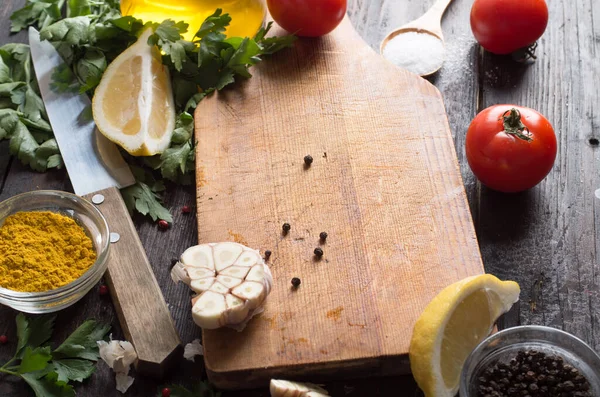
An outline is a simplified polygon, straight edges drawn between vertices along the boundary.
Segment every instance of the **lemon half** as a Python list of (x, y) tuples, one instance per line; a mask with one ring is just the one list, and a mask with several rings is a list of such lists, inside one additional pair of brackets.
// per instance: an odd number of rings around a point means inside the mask
[(518, 283), (510, 281), (503, 282), (491, 275), (481, 275), (464, 279), (445, 288), (429, 303), (415, 325), (409, 351), (411, 370), (416, 381), (427, 397), (454, 397), (458, 390), (460, 375), (466, 358), (479, 343), (490, 334), (498, 317), (509, 310), (519, 298), (520, 290)]
[(159, 48), (147, 44), (148, 37), (152, 34), (152, 29), (146, 29), (135, 43), (117, 57), (107, 68), (95, 92), (92, 105), (94, 121), (102, 134), (134, 156), (148, 156), (161, 153), (168, 148), (175, 125), (175, 110), (169, 71), (162, 63)]

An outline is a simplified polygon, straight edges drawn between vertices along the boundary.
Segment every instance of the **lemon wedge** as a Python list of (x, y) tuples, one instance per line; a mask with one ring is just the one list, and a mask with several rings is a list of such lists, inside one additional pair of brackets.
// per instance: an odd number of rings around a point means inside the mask
[(169, 71), (162, 63), (159, 48), (147, 44), (148, 37), (152, 34), (152, 29), (146, 29), (135, 43), (117, 57), (106, 69), (93, 97), (93, 117), (98, 129), (102, 134), (134, 156), (148, 156), (160, 153), (168, 148), (175, 125), (175, 110)]
[(518, 283), (510, 281), (503, 282), (491, 275), (480, 275), (464, 279), (445, 288), (429, 303), (415, 325), (409, 351), (411, 370), (416, 381), (427, 397), (454, 397), (458, 390), (460, 374), (465, 361), (472, 350), (485, 338), (490, 334), (498, 317), (509, 310), (519, 298), (520, 290)]

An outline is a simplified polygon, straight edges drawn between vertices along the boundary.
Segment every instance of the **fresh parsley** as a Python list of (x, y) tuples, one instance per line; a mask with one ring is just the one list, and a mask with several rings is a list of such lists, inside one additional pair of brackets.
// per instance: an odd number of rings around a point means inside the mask
[[(270, 22), (252, 38), (227, 37), (224, 33), (231, 20), (230, 16), (218, 9), (204, 21), (191, 42), (182, 39), (182, 35), (189, 28), (186, 23), (166, 20), (159, 23), (139, 20), (131, 16), (120, 16), (119, 0), (27, 0), (25, 7), (13, 13), (11, 30), (15, 32), (33, 25), (39, 27), (41, 38), (53, 43), (69, 67), (55, 72), (53, 76), (54, 88), (66, 91), (78, 90), (92, 95), (108, 64), (135, 41), (144, 29), (153, 29), (147, 44), (158, 46), (163, 54), (163, 63), (169, 68), (178, 116), (170, 147), (160, 155), (143, 158), (125, 157), (133, 167), (142, 167), (143, 171), (133, 172), (138, 178), (136, 184), (121, 191), (129, 209), (150, 216), (153, 220), (162, 219), (172, 222), (170, 212), (161, 204), (159, 193), (165, 189), (164, 179), (179, 184), (193, 183), (194, 167), (193, 110), (204, 97), (233, 83), (239, 78), (251, 78), (249, 68), (259, 62), (262, 56), (272, 54), (293, 44), (295, 36), (265, 37), (272, 26)], [(0, 139), (10, 139), (10, 152), (33, 169), (39, 171), (62, 166), (62, 160), (48, 122), (33, 73), (28, 45), (10, 44), (0, 48)], [(60, 17), (64, 8), (66, 18)]]
[(69, 382), (81, 382), (91, 376), (95, 369), (95, 363), (99, 357), (96, 341), (104, 339), (110, 328), (108, 325), (99, 324), (92, 320), (87, 320), (68, 337), (60, 346), (52, 350), (48, 343), (52, 335), (56, 316), (52, 315), (44, 315), (33, 317), (27, 317), (21, 313), (16, 316), (17, 334), (18, 341), (14, 356), (0, 367), (0, 376), (14, 375), (21, 378), (27, 382), (37, 397), (68, 397), (75, 396), (74, 388)]

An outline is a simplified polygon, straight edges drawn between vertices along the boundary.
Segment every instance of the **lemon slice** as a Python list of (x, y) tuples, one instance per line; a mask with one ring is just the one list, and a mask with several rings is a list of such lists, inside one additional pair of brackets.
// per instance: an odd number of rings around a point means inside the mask
[(152, 29), (146, 29), (135, 43), (117, 57), (107, 68), (95, 92), (92, 105), (94, 121), (102, 134), (134, 156), (149, 156), (163, 152), (169, 146), (175, 123), (175, 110), (171, 84), (168, 70), (162, 63), (159, 48), (147, 44), (148, 37), (152, 34)]
[(510, 281), (503, 282), (491, 275), (481, 275), (464, 279), (445, 288), (429, 303), (415, 325), (409, 351), (411, 368), (414, 378), (427, 397), (454, 397), (458, 390), (460, 374), (465, 361), (472, 350), (491, 332), (498, 317), (509, 310), (519, 298), (520, 289), (517, 283)]

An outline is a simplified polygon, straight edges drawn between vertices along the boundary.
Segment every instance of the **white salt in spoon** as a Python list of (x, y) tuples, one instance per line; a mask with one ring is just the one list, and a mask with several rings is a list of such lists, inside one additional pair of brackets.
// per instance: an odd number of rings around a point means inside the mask
[(441, 23), (442, 16), (452, 0), (437, 0), (427, 12), (419, 18), (393, 30), (381, 42), (380, 51), (383, 56), (395, 64), (421, 76), (427, 76), (436, 72), (442, 67), (445, 57), (445, 47)]

